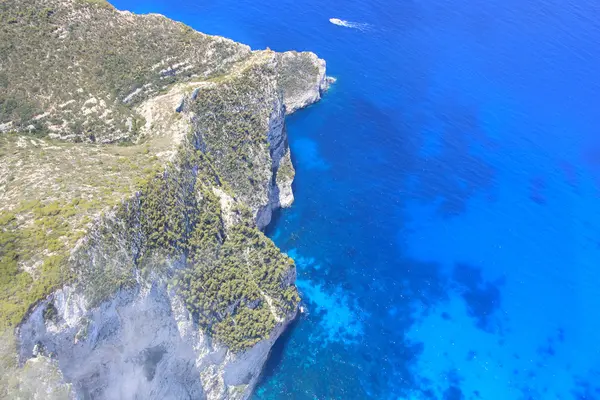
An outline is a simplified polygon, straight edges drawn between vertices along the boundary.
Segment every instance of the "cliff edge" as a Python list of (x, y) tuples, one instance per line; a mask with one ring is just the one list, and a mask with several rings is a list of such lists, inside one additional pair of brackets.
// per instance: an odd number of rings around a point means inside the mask
[(327, 85), (325, 62), (311, 53), (258, 51), (224, 38), (206, 35), (159, 15), (137, 15), (117, 10), (102, 0), (7, 0), (0, 2), (0, 335), (0, 398), (161, 399), (244, 399), (250, 396), (273, 344), (296, 314), (298, 302), (294, 263), (261, 232), (275, 209), (291, 205), (294, 172), (285, 129), (285, 115), (319, 100)]

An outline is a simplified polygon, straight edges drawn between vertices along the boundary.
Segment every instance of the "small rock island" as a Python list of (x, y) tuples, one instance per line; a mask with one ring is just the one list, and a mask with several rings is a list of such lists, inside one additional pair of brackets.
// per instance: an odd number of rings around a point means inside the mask
[(0, 398), (43, 399), (245, 399), (250, 396), (273, 344), (298, 312), (295, 263), (261, 232), (277, 208), (291, 206), (293, 173), (284, 116), (319, 100), (328, 83), (324, 62), (312, 53), (257, 51), (225, 38), (207, 35), (158, 14), (140, 15), (119, 11), (103, 0), (5, 0), (0, 3), (0, 335)]

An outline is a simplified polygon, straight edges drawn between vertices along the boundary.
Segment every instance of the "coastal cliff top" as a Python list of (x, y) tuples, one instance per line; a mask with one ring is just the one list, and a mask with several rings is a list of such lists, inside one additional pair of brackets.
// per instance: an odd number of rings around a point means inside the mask
[(250, 48), (224, 38), (202, 34), (181, 23), (175, 22), (157, 14), (140, 15), (119, 11), (103, 0), (7, 0), (0, 3), (0, 129), (24, 131), (80, 141), (97, 142), (135, 141), (144, 122), (141, 116), (132, 110), (132, 106), (151, 96), (161, 93), (174, 83), (192, 79), (206, 79), (226, 74), (234, 64), (251, 56)]
[[(84, 142), (115, 143), (139, 142), (146, 121), (144, 115), (135, 111), (135, 107), (146, 99), (165, 93), (173, 84), (182, 82), (219, 80), (256, 54), (247, 46), (222, 37), (207, 35), (158, 14), (137, 15), (116, 9), (105, 0), (3, 0), (0, 4), (0, 132), (16, 131)], [(312, 80), (321, 65), (313, 54), (291, 52), (282, 57), (282, 89), (290, 99), (306, 86), (306, 80)], [(298, 108), (297, 104), (291, 104), (290, 110)]]

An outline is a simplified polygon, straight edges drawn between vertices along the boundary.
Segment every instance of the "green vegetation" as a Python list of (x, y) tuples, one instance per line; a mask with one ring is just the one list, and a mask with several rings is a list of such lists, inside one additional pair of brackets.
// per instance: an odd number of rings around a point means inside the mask
[(205, 150), (213, 156), (215, 168), (223, 179), (230, 184), (233, 191), (244, 201), (251, 205), (259, 203), (265, 191), (265, 184), (269, 182), (272, 174), (267, 133), (269, 129), (268, 121), (274, 105), (265, 99), (273, 101), (277, 98), (271, 78), (275, 73), (273, 66), (263, 63), (256, 63), (250, 65), (238, 75), (220, 79), (220, 85), (199, 90), (196, 101), (191, 107), (196, 116), (194, 120), (195, 129), (200, 133)]
[[(0, 330), (16, 325), (23, 317), (31, 305), (42, 299), (68, 279), (68, 275), (63, 267), (68, 251), (83, 234), (68, 223), (69, 218), (75, 215), (83, 205), (66, 204), (55, 202), (45, 204), (38, 202), (22, 203), (14, 212), (0, 212)], [(23, 261), (33, 262), (36, 271), (29, 272), (21, 267)]]
[(197, 319), (200, 325), (234, 350), (242, 350), (255, 344), (269, 335), (276, 322), (265, 295), (271, 299), (272, 305), (278, 316), (290, 312), (300, 299), (294, 286), (289, 286), (289, 275), (292, 271), (293, 261), (282, 254), (273, 243), (254, 227), (241, 224), (235, 226), (229, 231), (225, 242), (213, 249), (212, 257), (198, 259), (191, 268), (181, 271), (175, 282), (182, 294), (189, 310)]
[(81, 5), (86, 6), (90, 5), (102, 8), (108, 9), (112, 9), (114, 8), (108, 1), (104, 0), (77, 0), (75, 1)]
[(290, 158), (289, 151), (288, 151), (281, 160), (280, 164), (278, 169), (276, 178), (278, 183), (283, 182), (288, 182), (293, 181), (295, 175), (295, 171)]
[(58, 313), (56, 308), (54, 305), (54, 303), (50, 302), (46, 307), (44, 310), (43, 315), (45, 321), (55, 321)]
[(316, 79), (319, 75), (319, 71), (315, 61), (314, 54), (309, 53), (287, 52), (288, 53), (278, 54), (280, 65), (278, 77), (278, 84), (282, 89), (286, 98), (292, 98), (302, 94), (307, 82), (316, 82)]
[[(2, 0), (0, 4), (0, 59), (2, 63), (0, 74), (0, 124), (12, 122), (12, 129), (42, 135), (55, 132), (72, 139), (72, 134), (82, 141), (114, 142), (137, 138), (140, 117), (131, 106), (145, 99), (150, 95), (156, 95), (175, 82), (188, 81), (192, 76), (221, 75), (233, 66), (233, 62), (251, 55), (247, 48), (236, 43), (196, 32), (184, 25), (156, 15), (135, 16), (119, 13), (105, 0), (76, 0), (74, 5), (56, 0)], [(210, 52), (214, 55), (207, 59), (203, 56)]]
[(155, 168), (160, 165), (157, 158), (144, 152), (147, 147), (136, 146), (125, 149), (114, 146), (90, 146), (29, 138), (19, 135), (2, 134), (0, 138), (0, 167), (9, 172), (0, 175), (0, 329), (14, 326), (19, 323), (30, 307), (43, 299), (54, 290), (73, 278), (68, 263), (69, 256), (77, 241), (85, 235), (94, 219), (100, 216), (103, 210), (121, 204), (122, 199), (129, 196), (155, 172)]
[[(179, 151), (176, 159), (163, 170), (157, 172), (143, 184), (137, 196), (123, 203), (111, 218), (105, 218), (97, 230), (78, 251), (74, 267), (79, 283), (93, 305), (98, 304), (121, 288), (135, 284), (135, 271), (142, 271), (144, 276), (157, 273), (171, 281), (171, 287), (182, 295), (187, 307), (201, 327), (234, 350), (242, 350), (267, 337), (276, 323), (276, 319), (293, 310), (300, 299), (289, 275), (293, 273), (293, 261), (281, 253), (274, 244), (255, 227), (251, 211), (240, 202), (234, 210), (238, 223), (225, 232), (219, 200), (211, 188), (219, 186), (220, 179), (212, 165), (211, 157), (205, 153), (183, 147)], [(179, 263), (185, 267), (175, 271), (167, 266), (171, 263)], [(90, 261), (107, 254), (100, 266)], [(193, 133), (188, 142), (194, 142)]]

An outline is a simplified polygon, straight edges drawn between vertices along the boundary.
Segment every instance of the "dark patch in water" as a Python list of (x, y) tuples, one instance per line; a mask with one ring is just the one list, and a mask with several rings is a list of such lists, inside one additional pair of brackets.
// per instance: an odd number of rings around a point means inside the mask
[(590, 371), (585, 379), (581, 378), (576, 379), (575, 387), (572, 391), (573, 397), (576, 400), (595, 400), (600, 399), (600, 372), (596, 371)]
[(566, 181), (571, 187), (575, 188), (577, 187), (579, 178), (576, 167), (571, 163), (567, 161), (562, 161), (558, 164), (563, 173)]
[(538, 355), (542, 357), (543, 358), (551, 357), (555, 355), (555, 350), (552, 338), (549, 338), (546, 344), (539, 347), (537, 351)]
[(457, 370), (453, 369), (448, 372), (446, 377), (447, 381), (451, 383), (454, 386), (459, 386), (463, 379), (459, 374)]
[(476, 352), (474, 350), (470, 350), (467, 354), (466, 360), (471, 361), (475, 359), (476, 357)]
[(443, 112), (437, 116), (443, 127), (441, 134), (441, 153), (433, 159), (428, 159), (420, 165), (422, 170), (418, 172), (423, 182), (423, 187), (430, 196), (427, 200), (433, 201), (441, 195), (444, 200), (439, 210), (442, 215), (448, 217), (453, 217), (465, 212), (467, 201), (475, 194), (491, 186), (494, 182), (496, 172), (491, 165), (472, 151), (473, 144), (485, 142), (487, 138), (477, 116), (477, 110), (461, 104), (451, 104), (438, 105)]
[(460, 400), (464, 399), (463, 393), (462, 392), (458, 387), (452, 386), (451, 385), (444, 393), (444, 395), (443, 400)]
[(532, 201), (540, 205), (546, 204), (546, 199), (544, 193), (546, 187), (546, 183), (544, 179), (540, 177), (536, 177), (531, 179), (530, 180), (530, 194), (529, 196)]
[[(418, 301), (428, 309), (441, 301), (448, 300), (448, 295), (447, 291), (448, 285), (448, 281), (440, 272), (440, 265), (436, 263), (431, 263), (411, 261), (407, 261), (404, 265), (406, 269), (403, 284), (405, 290), (402, 294), (409, 297), (411, 301)], [(406, 303), (405, 299), (402, 303)]]
[(488, 331), (495, 331), (496, 327), (492, 325), (490, 319), (498, 308), (499, 309), (501, 301), (501, 293), (498, 284), (484, 281), (480, 269), (464, 264), (457, 264), (454, 269), (453, 274), (453, 280), (459, 285), (459, 289), (463, 298), (467, 305), (469, 315), (476, 319), (476, 324), (478, 328)]

